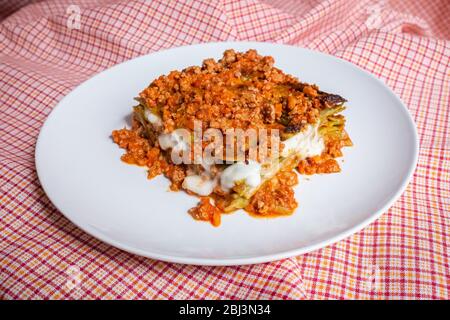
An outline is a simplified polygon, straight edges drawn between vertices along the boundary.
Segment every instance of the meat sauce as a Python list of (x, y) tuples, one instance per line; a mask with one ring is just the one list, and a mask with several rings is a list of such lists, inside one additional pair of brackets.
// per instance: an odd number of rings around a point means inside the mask
[[(140, 103), (162, 119), (162, 127), (150, 134), (155, 137), (162, 132), (169, 133), (178, 128), (193, 129), (193, 120), (201, 120), (205, 128), (217, 128), (223, 131), (230, 128), (276, 128), (287, 134), (297, 133), (306, 124), (317, 123), (321, 110), (346, 101), (341, 96), (321, 92), (317, 86), (301, 83), (295, 78), (273, 67), (273, 58), (269, 56), (263, 57), (258, 55), (255, 50), (250, 50), (245, 53), (236, 53), (232, 50), (227, 50), (221, 60), (206, 59), (201, 67), (190, 67), (182, 71), (174, 71), (153, 81), (139, 96)], [(163, 174), (171, 181), (170, 189), (174, 191), (181, 190), (183, 181), (187, 175), (188, 165), (173, 165), (167, 154), (144, 133), (146, 129), (134, 118), (132, 129), (115, 130), (112, 134), (112, 140), (127, 152), (120, 159), (126, 163), (148, 167), (148, 179)], [(292, 214), (299, 204), (295, 200), (293, 187), (298, 183), (298, 177), (294, 170), (283, 170), (264, 183), (248, 201), (244, 209), (252, 216), (261, 217), (272, 217)], [(326, 139), (325, 151), (320, 155), (301, 160), (295, 165), (299, 173), (308, 175), (340, 172), (340, 167), (335, 158), (342, 156), (341, 148), (352, 144), (344, 130), (344, 136), (333, 139)], [(200, 198), (197, 206), (188, 211), (195, 220), (208, 221), (215, 226), (220, 225), (223, 204), (230, 195), (218, 190), (209, 196)]]

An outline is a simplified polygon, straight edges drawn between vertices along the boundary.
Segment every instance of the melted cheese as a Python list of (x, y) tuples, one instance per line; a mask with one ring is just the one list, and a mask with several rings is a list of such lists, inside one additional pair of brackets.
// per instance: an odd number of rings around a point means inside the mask
[(302, 159), (309, 157), (320, 155), (325, 149), (325, 145), (323, 139), (318, 132), (318, 124), (307, 126), (304, 131), (301, 132), (286, 140), (282, 141), (284, 147), (281, 153), (281, 157), (287, 157), (294, 153), (300, 154)]
[(182, 186), (184, 189), (189, 190), (201, 196), (206, 196), (212, 193), (214, 189), (218, 182), (214, 179), (209, 179), (208, 177), (197, 175), (190, 175), (192, 176), (187, 176), (184, 180)]
[(226, 168), (222, 173), (220, 177), (220, 186), (224, 191), (228, 191), (235, 186), (236, 182), (243, 181), (245, 182), (245, 184), (251, 187), (257, 187), (261, 182), (261, 165), (257, 162), (253, 161), (249, 161), (248, 165), (243, 162), (238, 162)]
[(159, 135), (158, 140), (160, 146), (163, 150), (172, 149), (175, 151), (185, 151), (189, 149), (189, 144), (180, 133), (176, 130), (171, 133), (163, 134)]
[(162, 119), (157, 115), (156, 115), (151, 111), (149, 109), (145, 108), (144, 115), (147, 121), (154, 125), (159, 127), (162, 126)]

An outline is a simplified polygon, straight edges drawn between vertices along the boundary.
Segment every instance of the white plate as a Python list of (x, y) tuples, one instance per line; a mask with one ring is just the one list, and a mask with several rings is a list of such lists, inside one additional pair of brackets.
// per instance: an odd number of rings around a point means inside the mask
[[(415, 168), (418, 152), (418, 142), (415, 126), (406, 108), (390, 89), (378, 79), (352, 64), (328, 55), (296, 47), (275, 44), (230, 42), (203, 44), (176, 48), (140, 57), (115, 66), (86, 81), (63, 99), (50, 115), (41, 130), (36, 149), (36, 168), (43, 188), (56, 207), (70, 220), (88, 233), (114, 246), (146, 257), (173, 262), (202, 265), (233, 265), (265, 262), (297, 255), (323, 247), (347, 237), (368, 225), (388, 209), (404, 190)], [(221, 227), (215, 228), (209, 224), (193, 220), (187, 212), (198, 200), (182, 192), (168, 192), (168, 180), (162, 177), (147, 181), (145, 169), (120, 162), (122, 151), (110, 139), (111, 132), (128, 124), (135, 96), (155, 78), (172, 70), (200, 64), (207, 57), (219, 58), (228, 47), (240, 51), (253, 48), (263, 55), (273, 55), (276, 66), (306, 82), (315, 83), (324, 91), (339, 94), (347, 99), (347, 130), (354, 143), (354, 147), (345, 149), (341, 173), (300, 179), (295, 194), (300, 206), (292, 216), (273, 219), (255, 219), (241, 211), (223, 217)]]

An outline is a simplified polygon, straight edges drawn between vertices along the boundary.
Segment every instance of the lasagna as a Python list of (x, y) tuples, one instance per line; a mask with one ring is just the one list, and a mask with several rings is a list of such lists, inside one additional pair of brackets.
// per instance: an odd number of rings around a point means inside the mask
[(140, 93), (133, 111), (131, 127), (113, 131), (112, 136), (115, 143), (126, 151), (121, 158), (126, 163), (147, 167), (149, 179), (162, 174), (171, 181), (170, 189), (174, 191), (183, 190), (189, 194), (200, 197), (198, 205), (188, 211), (194, 219), (211, 222), (215, 226), (219, 226), (222, 214), (244, 209), (253, 216), (262, 217), (289, 215), (298, 207), (293, 188), (298, 182), (297, 172), (308, 175), (339, 172), (340, 168), (336, 158), (342, 156), (341, 148), (353, 145), (344, 128), (345, 119), (342, 113), (346, 100), (339, 95), (323, 92), (315, 85), (304, 83), (275, 67), (272, 56), (261, 56), (254, 50), (240, 53), (227, 49), (220, 60), (206, 59), (201, 66), (193, 66), (180, 71), (173, 71), (156, 79)]

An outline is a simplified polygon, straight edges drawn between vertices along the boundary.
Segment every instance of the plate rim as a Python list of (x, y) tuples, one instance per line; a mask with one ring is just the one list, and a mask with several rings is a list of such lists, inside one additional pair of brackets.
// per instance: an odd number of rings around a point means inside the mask
[[(270, 262), (293, 257), (317, 250), (331, 245), (348, 237), (360, 231), (375, 221), (393, 205), (405, 191), (414, 174), (418, 161), (420, 147), (417, 127), (413, 118), (405, 104), (383, 80), (353, 63), (326, 53), (302, 47), (270, 42), (246, 41), (223, 41), (221, 42), (209, 42), (173, 47), (156, 51), (129, 59), (114, 65), (99, 72), (90, 77), (75, 87), (61, 99), (49, 113), (40, 129), (35, 147), (35, 164), (38, 180), (45, 194), (59, 212), (82, 231), (107, 244), (130, 253), (149, 258), (166, 262), (193, 265), (216, 266), (223, 266), (246, 265)], [(413, 160), (408, 169), (407, 174), (403, 177), (401, 185), (382, 207), (368, 217), (347, 230), (325, 240), (300, 248), (287, 250), (272, 254), (267, 254), (252, 256), (225, 258), (217, 259), (180, 256), (151, 252), (121, 243), (100, 232), (96, 229), (78, 222), (77, 219), (63, 212), (52, 199), (43, 182), (43, 175), (40, 162), (43, 141), (48, 124), (55, 115), (67, 97), (94, 78), (102, 76), (107, 72), (129, 62), (156, 54), (162, 54), (166, 51), (183, 49), (189, 47), (199, 47), (219, 45), (225, 44), (234, 45), (272, 45), (306, 51), (313, 54), (321, 55), (344, 64), (363, 73), (386, 89), (396, 102), (400, 104), (403, 111), (413, 132), (413, 143), (414, 149)]]

